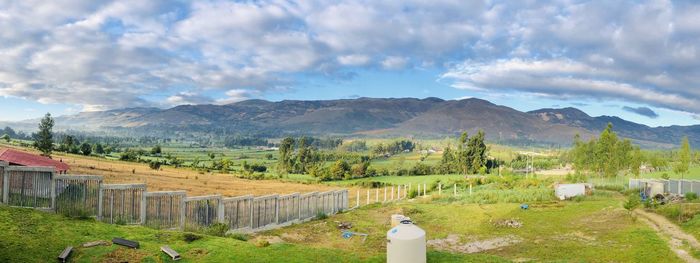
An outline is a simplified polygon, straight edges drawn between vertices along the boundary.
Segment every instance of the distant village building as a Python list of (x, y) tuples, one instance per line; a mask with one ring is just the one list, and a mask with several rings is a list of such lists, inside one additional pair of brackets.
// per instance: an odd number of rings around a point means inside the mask
[(69, 166), (61, 161), (57, 161), (49, 158), (34, 154), (17, 150), (7, 148), (5, 149), (0, 149), (0, 160), (8, 163), (12, 166), (31, 166), (52, 167), (55, 169), (56, 173), (63, 174), (67, 173)]

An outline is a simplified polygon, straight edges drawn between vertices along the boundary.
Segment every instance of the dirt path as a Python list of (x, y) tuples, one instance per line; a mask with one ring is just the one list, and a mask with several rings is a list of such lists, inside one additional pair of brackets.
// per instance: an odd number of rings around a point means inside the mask
[(637, 209), (633, 211), (643, 221), (649, 225), (658, 233), (667, 237), (668, 243), (672, 250), (682, 259), (687, 262), (696, 262), (700, 263), (700, 260), (694, 258), (685, 245), (687, 244), (694, 249), (700, 250), (700, 242), (693, 236), (686, 233), (679, 227), (660, 215), (653, 213), (647, 212), (641, 209)]

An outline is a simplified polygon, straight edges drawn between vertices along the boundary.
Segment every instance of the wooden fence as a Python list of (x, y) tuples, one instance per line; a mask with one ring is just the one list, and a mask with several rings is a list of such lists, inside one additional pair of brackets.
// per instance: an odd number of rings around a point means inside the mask
[(169, 229), (200, 230), (216, 223), (226, 224), (231, 231), (252, 232), (280, 227), (313, 219), (320, 213), (330, 215), (349, 209), (348, 190), (329, 191), (320, 193), (315, 192), (302, 194), (272, 195), (255, 197), (251, 195), (225, 198), (219, 195), (187, 197), (185, 191), (168, 191), (148, 192), (146, 184), (104, 184), (102, 176), (86, 175), (55, 175), (53, 168), (10, 166), (0, 161), (0, 203), (12, 206), (36, 208), (47, 210), (73, 217), (94, 217), (103, 222), (115, 224), (139, 224), (154, 228)]

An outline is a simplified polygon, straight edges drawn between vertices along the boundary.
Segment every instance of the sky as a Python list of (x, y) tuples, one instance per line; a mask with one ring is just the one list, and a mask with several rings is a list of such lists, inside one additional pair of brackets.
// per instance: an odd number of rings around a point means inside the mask
[(48, 111), (55, 115), (130, 107), (170, 107), (183, 104), (225, 104), (253, 98), (277, 101), (288, 99), (335, 99), (365, 97), (437, 97), (445, 99), (480, 98), (523, 111), (545, 108), (577, 107), (593, 116), (611, 115), (652, 126), (700, 124), (700, 3), (693, 1), (467, 1), (463, 0), (399, 1), (188, 1), (178, 0), (150, 1), (0, 0), (0, 121), (13, 121), (39, 117)]

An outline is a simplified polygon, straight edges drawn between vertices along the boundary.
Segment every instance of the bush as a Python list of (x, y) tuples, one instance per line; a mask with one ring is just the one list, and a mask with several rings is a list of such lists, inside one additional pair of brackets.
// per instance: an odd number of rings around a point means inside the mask
[(233, 233), (229, 235), (226, 236), (237, 240), (243, 241), (247, 241), (249, 238), (250, 237), (246, 234), (240, 233)]
[(194, 241), (198, 240), (202, 238), (202, 236), (192, 233), (184, 233), (183, 236), (183, 240), (188, 243), (190, 243)]
[(417, 189), (414, 188), (410, 190), (408, 194), (408, 198), (411, 199), (412, 199), (418, 196), (418, 192)]
[(223, 223), (215, 223), (213, 224), (212, 224), (205, 230), (206, 234), (216, 236), (223, 237), (229, 229), (228, 225)]
[(320, 211), (319, 211), (316, 216), (316, 219), (321, 220), (327, 219), (328, 217), (324, 212)]
[(624, 203), (623, 207), (629, 211), (631, 211), (633, 210), (639, 206), (641, 201), (639, 196), (635, 194), (631, 194), (628, 196), (628, 200)]
[(266, 247), (270, 245), (269, 241), (261, 239), (257, 240), (259, 241), (256, 241), (255, 245), (258, 247)]
[(685, 194), (685, 199), (688, 201), (693, 201), (697, 199), (698, 197), (696, 193), (692, 192), (688, 192), (686, 193)]

